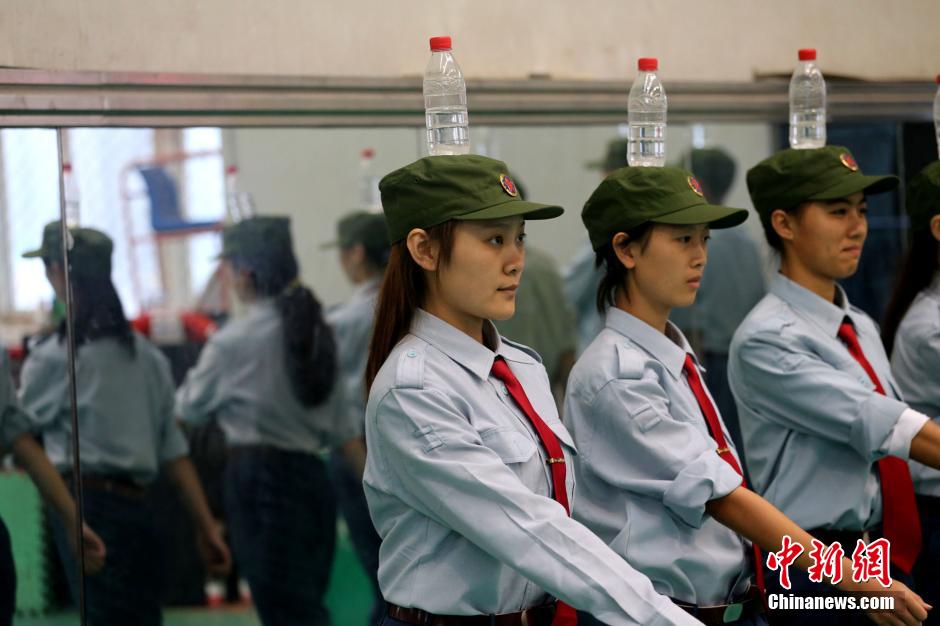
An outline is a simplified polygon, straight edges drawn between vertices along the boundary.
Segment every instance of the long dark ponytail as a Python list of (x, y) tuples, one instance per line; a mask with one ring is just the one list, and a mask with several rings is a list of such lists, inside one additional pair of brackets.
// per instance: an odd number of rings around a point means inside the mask
[[(74, 301), (74, 337), (76, 346), (80, 347), (88, 342), (108, 337), (115, 337), (133, 356), (135, 352), (134, 336), (132, 328), (124, 313), (123, 306), (109, 274), (105, 273), (77, 271), (74, 267), (69, 277)], [(64, 339), (67, 329), (64, 320), (58, 330), (60, 339)], [(47, 265), (57, 261), (45, 260)]]
[[(365, 375), (365, 387), (369, 390), (379, 370), (396, 345), (409, 331), (415, 310), (423, 305), (427, 292), (427, 286), (424, 271), (413, 259), (404, 242), (400, 241), (392, 245), (377, 303), (373, 333), (369, 348), (369, 352)], [(456, 222), (449, 221), (440, 225), (426, 229), (429, 238), (440, 246), (440, 265), (445, 266), (449, 263), (453, 245)]]
[(233, 268), (247, 270), (252, 278), (256, 295), (260, 297), (273, 297), (282, 321), (284, 350), (287, 369), (295, 395), (304, 407), (314, 407), (324, 402), (332, 391), (336, 377), (337, 359), (335, 338), (324, 318), (321, 304), (310, 289), (301, 284), (298, 278), (298, 264), (292, 252), (287, 251), (274, 256), (263, 258), (230, 257)]
[(903, 263), (903, 267), (899, 275), (885, 314), (882, 326), (882, 338), (886, 351), (890, 355), (892, 351), (897, 331), (907, 311), (917, 294), (929, 285), (938, 268), (938, 252), (940, 245), (934, 238), (929, 228), (913, 233), (910, 247)]

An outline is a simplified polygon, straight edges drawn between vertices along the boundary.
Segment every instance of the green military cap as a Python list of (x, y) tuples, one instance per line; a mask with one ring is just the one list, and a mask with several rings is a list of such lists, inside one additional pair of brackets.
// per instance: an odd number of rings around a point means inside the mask
[(428, 228), (452, 220), (477, 220), (496, 219), (519, 215), (531, 220), (555, 218), (564, 211), (560, 206), (540, 204), (523, 200), (509, 175), (506, 164), (498, 160), (476, 155), (427, 156), (386, 175), (379, 183), (383, 208), (388, 224), (388, 240), (392, 243), (402, 240), (413, 228)]
[(607, 151), (604, 159), (587, 162), (585, 165), (588, 169), (599, 169), (608, 172), (628, 166), (627, 156), (628, 144), (628, 139), (624, 138), (617, 138), (608, 142), (607, 147)]
[(388, 246), (388, 240), (386, 220), (383, 214), (365, 211), (358, 211), (347, 214), (337, 222), (337, 239), (322, 246), (324, 248), (336, 247), (347, 248), (360, 243), (368, 249), (381, 249)]
[[(111, 258), (113, 250), (113, 242), (105, 233), (91, 228), (74, 227), (69, 229), (71, 239), (69, 251), (72, 272), (85, 275), (111, 275)], [(41, 258), (61, 263), (62, 255), (62, 246), (61, 225), (60, 221), (53, 221), (44, 226), (42, 241), (39, 248), (22, 254), (23, 258)]]
[(707, 224), (712, 228), (726, 228), (735, 226), (747, 220), (748, 211), (710, 204), (705, 199), (699, 181), (689, 171), (675, 167), (629, 167), (615, 170), (602, 181), (589, 198), (582, 211), (582, 220), (588, 231), (592, 246), (595, 251), (608, 244), (616, 233), (625, 232), (648, 222), (678, 225)]
[(910, 218), (912, 231), (920, 231), (928, 229), (932, 218), (940, 213), (940, 161), (934, 161), (919, 172), (911, 181), (908, 186), (906, 202), (906, 210)]
[(289, 252), (293, 254), (289, 218), (278, 216), (264, 216), (248, 218), (225, 227), (223, 231), (223, 247), (219, 257), (228, 258), (236, 257), (245, 258), (267, 258)]
[(815, 149), (787, 149), (779, 152), (762, 161), (747, 172), (747, 185), (754, 206), (762, 217), (769, 216), (775, 209), (788, 209), (806, 201), (817, 200), (835, 200), (859, 192), (875, 194), (892, 190), (899, 184), (896, 176), (867, 176), (862, 173), (854, 158), (847, 148), (839, 146), (828, 146)]

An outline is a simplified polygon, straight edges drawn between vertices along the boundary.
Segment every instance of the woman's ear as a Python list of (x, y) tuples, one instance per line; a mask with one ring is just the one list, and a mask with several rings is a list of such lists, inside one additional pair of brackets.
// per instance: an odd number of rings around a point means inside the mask
[(771, 215), (771, 225), (781, 240), (792, 241), (795, 237), (795, 233), (793, 228), (796, 212), (788, 212), (781, 209), (775, 209)]
[(636, 266), (636, 257), (638, 253), (637, 248), (626, 233), (622, 232), (617, 232), (612, 239), (612, 247), (618, 259), (623, 266), (628, 269), (634, 269)]
[(930, 221), (929, 225), (930, 231), (932, 235), (936, 241), (940, 242), (940, 214), (933, 216)]
[(426, 231), (419, 228), (415, 228), (410, 231), (407, 236), (405, 241), (408, 251), (415, 263), (425, 270), (430, 271), (436, 271), (438, 267), (439, 255), (439, 246), (437, 242), (431, 240)]

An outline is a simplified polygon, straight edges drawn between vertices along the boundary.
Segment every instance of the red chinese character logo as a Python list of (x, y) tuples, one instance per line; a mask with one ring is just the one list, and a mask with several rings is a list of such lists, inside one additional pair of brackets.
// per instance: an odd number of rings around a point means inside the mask
[(812, 548), (809, 555), (813, 562), (808, 571), (809, 579), (813, 582), (819, 583), (823, 582), (823, 577), (831, 578), (832, 584), (838, 584), (843, 579), (843, 564), (844, 550), (838, 541), (827, 547), (820, 541), (812, 539)]
[(804, 550), (802, 545), (794, 542), (789, 535), (784, 535), (782, 541), (782, 546), (780, 552), (772, 552), (768, 553), (766, 560), (767, 567), (772, 570), (780, 570), (779, 577), (782, 588), (787, 589), (791, 588), (789, 573), (789, 566), (801, 555)]
[(866, 546), (862, 539), (857, 539), (857, 544), (852, 556), (853, 582), (863, 582), (873, 577), (885, 588), (890, 587), (892, 580), (890, 574), (890, 542), (886, 539), (882, 538), (871, 542)]

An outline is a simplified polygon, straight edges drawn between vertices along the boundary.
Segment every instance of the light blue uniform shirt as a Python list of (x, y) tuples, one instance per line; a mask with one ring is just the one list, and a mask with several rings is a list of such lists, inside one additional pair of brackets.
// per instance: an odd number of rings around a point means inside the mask
[[(91, 474), (127, 476), (142, 485), (153, 482), (165, 462), (188, 455), (188, 445), (173, 415), (173, 383), (169, 362), (159, 350), (143, 337), (134, 333), (134, 355), (116, 339), (110, 337), (91, 341), (78, 347), (76, 361), (76, 384), (80, 455), (82, 471)], [(46, 455), (60, 472), (71, 472), (73, 460), (71, 414), (68, 385), (67, 346), (55, 335), (36, 346), (25, 361), (21, 375), (21, 403), (33, 420), (32, 431), (42, 432)]]
[(347, 416), (358, 424), (360, 429), (365, 416), (366, 396), (364, 378), (374, 321), (376, 304), (380, 286), (380, 279), (375, 279), (364, 283), (358, 287), (348, 301), (331, 308), (326, 314), (326, 319), (334, 331), (338, 353), (338, 373), (337, 384), (341, 384), (346, 402), (342, 408)]
[[(940, 424), (940, 272), (938, 272), (930, 285), (919, 293), (912, 302), (896, 333), (891, 359), (891, 369), (904, 398), (912, 408), (925, 414)], [(910, 460), (911, 471), (917, 493), (933, 496), (940, 496), (940, 471)]]
[[(737, 401), (752, 487), (804, 529), (824, 528), (855, 531), (871, 529), (881, 522), (881, 494), (875, 461), (890, 454), (907, 460), (911, 441), (927, 419), (901, 401), (876, 325), (863, 311), (849, 305), (843, 289), (837, 286), (837, 304), (829, 302), (778, 273), (772, 280), (769, 292), (740, 325), (732, 342), (729, 361), (729, 383)], [(853, 323), (863, 351), (888, 395), (879, 394), (864, 368), (854, 359), (836, 333), (846, 315)]]
[[(654, 590), (648, 579), (637, 572), (585, 527), (572, 519), (552, 497), (551, 474), (539, 438), (502, 383), (489, 375), (496, 355), (502, 356), (522, 385), (535, 410), (558, 437), (569, 463), (575, 454), (571, 437), (559, 419), (545, 370), (533, 351), (499, 337), (491, 323), (486, 323), (484, 333), (492, 350), (436, 317), (418, 309), (410, 333), (400, 341), (382, 367), (371, 388), (366, 416), (367, 462), (364, 483), (372, 519), (382, 539), (378, 578), (384, 598), (391, 603), (446, 615), (497, 614), (515, 612), (545, 603), (550, 594), (589, 611), (608, 624), (694, 624), (699, 623)], [(569, 502), (575, 499), (573, 472), (566, 474)]]
[(343, 386), (339, 378), (326, 402), (312, 408), (304, 407), (297, 398), (286, 366), (281, 316), (272, 298), (250, 304), (245, 315), (228, 323), (207, 341), (197, 363), (187, 374), (176, 394), (176, 412), (186, 423), (201, 424), (215, 413), (228, 445), (266, 445), (289, 451), (315, 454), (360, 435), (361, 427), (343, 408)]
[(0, 347), (0, 452), (9, 451), (14, 441), (22, 434), (30, 431), (30, 420), (21, 409), (13, 385), (10, 367), (6, 350)]
[[(618, 554), (651, 579), (656, 590), (682, 602), (704, 606), (724, 603), (745, 592), (751, 569), (746, 560), (749, 546), (741, 537), (706, 514), (705, 503), (727, 495), (742, 484), (742, 477), (717, 453), (717, 445), (682, 369), (690, 346), (679, 330), (670, 323), (667, 327), (668, 336), (619, 308), (608, 309), (606, 326), (580, 357), (569, 378), (565, 407), (565, 421), (574, 436), (579, 453), (573, 461), (579, 492), (574, 504), (574, 517), (594, 531)], [(728, 445), (733, 447), (728, 431), (723, 428)]]

